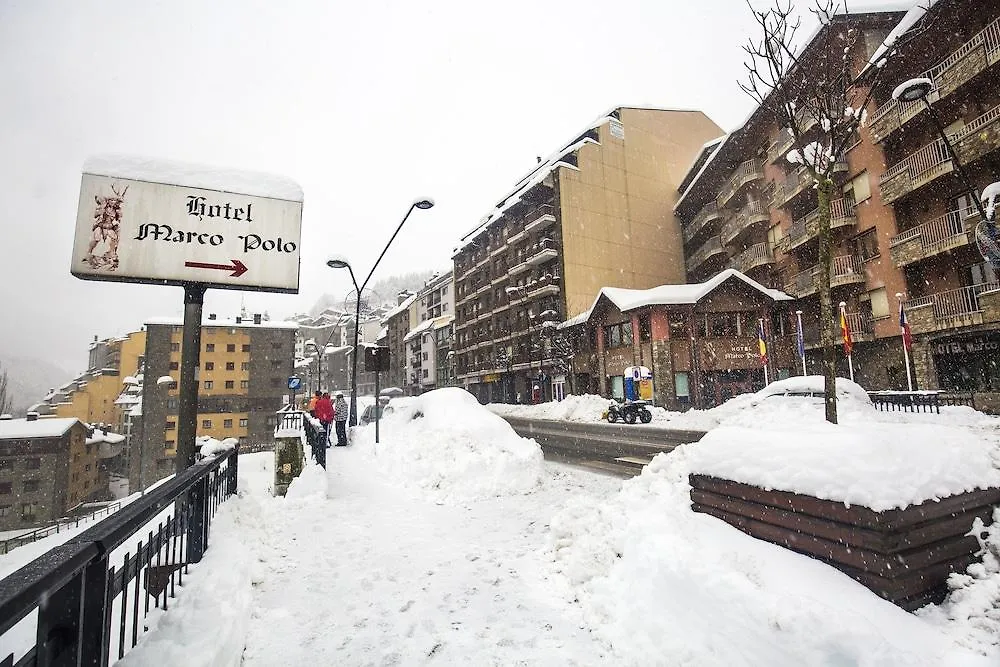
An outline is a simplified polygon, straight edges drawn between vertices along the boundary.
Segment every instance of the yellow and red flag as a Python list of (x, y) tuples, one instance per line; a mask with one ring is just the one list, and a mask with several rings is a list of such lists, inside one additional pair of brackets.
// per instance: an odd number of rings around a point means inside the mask
[(843, 347), (845, 355), (850, 357), (853, 345), (852, 335), (846, 317), (845, 308), (841, 306), (840, 313), (840, 327), (842, 335)]

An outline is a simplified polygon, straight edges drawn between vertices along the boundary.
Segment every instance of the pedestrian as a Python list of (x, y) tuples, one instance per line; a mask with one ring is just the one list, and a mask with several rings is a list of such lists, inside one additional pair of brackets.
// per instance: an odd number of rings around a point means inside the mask
[(317, 390), (313, 396), (309, 400), (306, 406), (306, 411), (311, 415), (315, 417), (315, 410), (316, 404), (322, 395), (321, 391)]
[(343, 396), (343, 392), (336, 392), (336, 401), (334, 405), (334, 413), (336, 426), (337, 442), (337, 446), (347, 446), (346, 423), (349, 417), (349, 407)]
[(316, 402), (315, 411), (316, 418), (320, 421), (323, 426), (325, 435), (324, 440), (324, 444), (327, 448), (329, 444), (330, 427), (334, 419), (334, 409), (330, 398), (329, 393), (324, 392)]

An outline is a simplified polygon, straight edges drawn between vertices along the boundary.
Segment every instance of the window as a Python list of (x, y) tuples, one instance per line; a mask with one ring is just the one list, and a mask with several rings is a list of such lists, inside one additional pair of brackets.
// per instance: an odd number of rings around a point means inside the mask
[(235, 382), (231, 380), (227, 380), (226, 382), (225, 380), (225, 388), (228, 389), (234, 389), (235, 387)]
[(250, 370), (250, 363), (248, 362), (242, 362), (241, 365), (241, 370), (246, 371)]
[(91, 469), (91, 464), (86, 464), (85, 467), (85, 472), (89, 472)]
[(22, 521), (32, 521), (35, 517), (35, 513), (36, 503), (23, 503), (21, 512), (22, 516)]
[(868, 261), (880, 256), (878, 244), (877, 230), (872, 229), (856, 237), (853, 242), (855, 248), (855, 252), (861, 257), (862, 261)]
[(167, 402), (167, 406), (169, 410), (174, 410), (178, 409), (179, 403), (177, 398), (169, 398)]
[(675, 394), (678, 399), (689, 399), (690, 395), (689, 382), (689, 376), (688, 372), (674, 372)]
[(778, 245), (783, 237), (784, 236), (780, 225), (774, 225), (768, 229), (767, 238), (769, 244), (772, 249)]
[(23, 487), (24, 491), (29, 493), (38, 491), (40, 487), (40, 480), (24, 480)]
[(867, 200), (871, 197), (871, 191), (868, 172), (863, 171), (842, 188), (845, 195), (850, 192), (853, 193), (853, 199), (855, 203), (861, 203)]
[(428, 354), (427, 352), (423, 352), (422, 355), (422, 359), (423, 361), (427, 361), (428, 359)]
[(688, 318), (684, 313), (676, 312), (672, 312), (668, 314), (669, 339), (683, 339), (688, 337)]
[[(442, 306), (442, 312), (447, 312), (448, 310), (448, 304), (446, 303), (445, 302)], [(499, 301), (499, 296), (498, 299)]]
[(9, 459), (0, 459), (0, 470), (11, 470), (13, 467), (13, 462)]
[(6, 517), (10, 516), (12, 509), (12, 505), (0, 505), (0, 517)]
[(886, 287), (882, 287), (869, 292), (872, 314), (874, 318), (883, 318), (891, 315)]
[(223, 428), (227, 429), (231, 429), (233, 426), (233, 420), (231, 419), (224, 419)]
[(649, 342), (652, 336), (651, 331), (651, 317), (648, 313), (640, 316), (639, 321), (640, 342)]
[(963, 268), (963, 279), (965, 286), (978, 285), (997, 281), (997, 276), (996, 272), (988, 262), (983, 262)]
[(239, 426), (244, 428), (248, 426), (248, 419), (246, 418), (241, 418), (239, 421)]
[(282, 360), (278, 359), (272, 359), (271, 362), (271, 367), (274, 368), (280, 368), (282, 365)]
[(210, 419), (203, 419), (202, 422), (202, 428), (204, 428), (208, 429), (212, 428), (212, 420)]
[(425, 369), (423, 371), (423, 378), (428, 378), (429, 374), (429, 370)]
[(180, 350), (180, 343), (178, 342), (173, 342), (170, 344), (170, 348), (171, 352), (179, 352)]
[(210, 380), (206, 380), (203, 384), (204, 389), (209, 390), (213, 389), (214, 383)]
[(37, 457), (33, 458), (26, 459), (25, 464), (26, 469), (32, 470), (41, 469), (41, 459)]
[(280, 350), (282, 347), (282, 343), (280, 342), (272, 342), (271, 347), (275, 350)]
[(174, 449), (176, 444), (174, 440), (165, 440), (164, 445), (165, 449)]
[(175, 371), (179, 369), (179, 363), (177, 362), (169, 362), (169, 370)]
[(176, 422), (174, 421), (167, 421), (165, 425), (165, 430), (172, 430), (176, 428)]
[(235, 344), (227, 344), (226, 349), (226, 351), (231, 353), (236, 351), (236, 347)]
[(215, 344), (213, 343), (208, 343), (210, 344), (206, 344), (206, 352), (214, 352), (215, 350)]
[(249, 386), (249, 381), (247, 380), (241, 380), (240, 383), (240, 388), (243, 389), (247, 389)]
[(12, 482), (2, 482), (0, 485), (0, 495), (10, 495), (12, 492)]
[(605, 327), (605, 342), (607, 347), (631, 346), (632, 342), (632, 329), (631, 322), (624, 322), (618, 324), (610, 325)]
[(207, 372), (208, 371), (214, 370), (214, 362), (207, 362), (204, 364), (204, 368)]
[(242, 352), (250, 352), (250, 345), (248, 344), (243, 344), (241, 348)]
[(235, 370), (235, 362), (227, 362), (225, 366), (225, 370), (230, 371)]

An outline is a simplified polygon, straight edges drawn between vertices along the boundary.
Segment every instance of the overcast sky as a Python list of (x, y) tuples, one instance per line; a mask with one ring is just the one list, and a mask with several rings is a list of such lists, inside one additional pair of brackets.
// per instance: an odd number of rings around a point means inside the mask
[(378, 269), (378, 276), (449, 266), (452, 247), (532, 165), (609, 107), (641, 103), (702, 110), (727, 131), (742, 121), (752, 106), (735, 82), (743, 75), (741, 45), (754, 29), (744, 0), (619, 0), (615, 2), (514, 0), (490, 4), (460, 0), (333, 2), (318, 0), (160, 0), (0, 0), (0, 309), (0, 354), (48, 359), (74, 372), (85, 368), (87, 341), (137, 329), (148, 316), (181, 314), (181, 288), (85, 282), (69, 276), (69, 265), (82, 162), (93, 153), (120, 152), (283, 174), (297, 180), (305, 191), (300, 295), (209, 291), (205, 311), (233, 314), (244, 296), (248, 310), (280, 316), (307, 309), (322, 292), (347, 293), (348, 277), (323, 266), (327, 254), (344, 254), (365, 275), (414, 197), (431, 196), (438, 202), (434, 210), (415, 212)]

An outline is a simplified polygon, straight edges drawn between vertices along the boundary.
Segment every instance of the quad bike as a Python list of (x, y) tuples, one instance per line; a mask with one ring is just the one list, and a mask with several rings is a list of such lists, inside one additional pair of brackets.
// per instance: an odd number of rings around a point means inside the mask
[(615, 423), (620, 419), (629, 424), (634, 424), (638, 420), (645, 424), (651, 423), (652, 415), (647, 406), (648, 401), (627, 401), (623, 404), (613, 403), (610, 404), (605, 414), (606, 419), (610, 423)]

